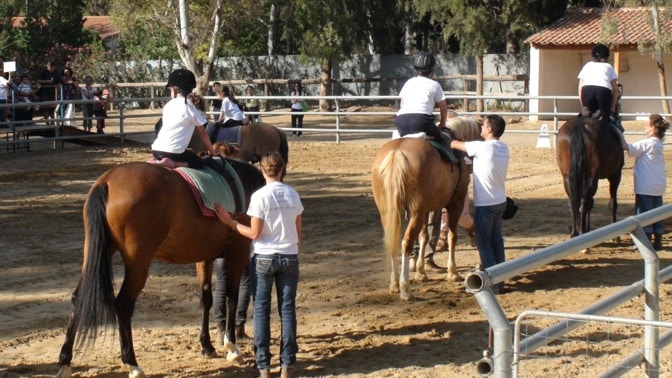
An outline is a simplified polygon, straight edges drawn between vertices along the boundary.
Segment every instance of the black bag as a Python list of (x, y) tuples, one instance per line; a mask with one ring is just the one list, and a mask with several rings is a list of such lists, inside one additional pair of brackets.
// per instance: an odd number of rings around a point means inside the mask
[(518, 209), (518, 207), (515, 203), (513, 199), (507, 196), (506, 201), (506, 206), (505, 210), (503, 214), (503, 219), (506, 220), (512, 219), (516, 214)]

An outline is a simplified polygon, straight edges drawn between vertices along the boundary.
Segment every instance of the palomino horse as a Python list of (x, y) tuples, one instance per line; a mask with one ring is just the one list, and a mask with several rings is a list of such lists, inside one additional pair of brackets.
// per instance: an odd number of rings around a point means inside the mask
[[(82, 347), (86, 341), (94, 343), (99, 327), (111, 327), (118, 323), (122, 362), (130, 368), (130, 377), (145, 377), (137, 362), (133, 346), (131, 321), (137, 298), (146, 283), (151, 262), (154, 258), (167, 262), (179, 264), (197, 263), (197, 274), (200, 284), (203, 311), (200, 338), (203, 354), (208, 356), (215, 353), (209, 334), (209, 311), (213, 303), (211, 282), (214, 258), (225, 256), (227, 308), (225, 346), (229, 353), (227, 359), (240, 361), (241, 357), (235, 345), (234, 319), (241, 275), (248, 263), (251, 241), (228, 228), (215, 217), (204, 216), (189, 185), (178, 172), (151, 164), (138, 162), (125, 164), (112, 168), (99, 177), (91, 188), (84, 205), (83, 215), (85, 231), (83, 268), (79, 282), (72, 296), (72, 309), (65, 339), (59, 358), (60, 370), (57, 377), (69, 377), (75, 338)], [(266, 183), (260, 171), (250, 164), (227, 159), (237, 172), (248, 202), (252, 193)], [(116, 298), (114, 294), (111, 259), (115, 251), (120, 251), (124, 266), (124, 279)], [(240, 221), (249, 224), (249, 218), (242, 213)]]
[(617, 191), (621, 180), (622, 168), (624, 164), (624, 155), (619, 136), (615, 134), (616, 130), (611, 130), (612, 126), (604, 127), (600, 120), (592, 118), (579, 116), (571, 119), (564, 123), (558, 131), (556, 145), (556, 156), (558, 165), (563, 178), (564, 189), (569, 198), (573, 222), (571, 230), (571, 237), (590, 231), (590, 215), (594, 202), (593, 198), (597, 190), (599, 179), (608, 179), (610, 199), (609, 203), (612, 213), (612, 222), (616, 221), (617, 205)]
[[(437, 149), (424, 139), (406, 138), (398, 138), (385, 143), (377, 154), (372, 167), (372, 189), (384, 231), (384, 242), (388, 263), (391, 269), (390, 286), (390, 293), (400, 293), (401, 299), (408, 300), (413, 298), (409, 282), (409, 259), (414, 241), (420, 236), (420, 248), (417, 263), (416, 276), (424, 274), (424, 249), (427, 243), (426, 236), (426, 225), (428, 212), (444, 207), (448, 210), (449, 244), (448, 278), (454, 280), (459, 280), (455, 261), (456, 229), (468, 188), (469, 174), (465, 161), (460, 157), (456, 163), (445, 161)], [(401, 227), (404, 213), (408, 214), (408, 224), (402, 240)], [(401, 264), (399, 262), (399, 252), (402, 251)]]

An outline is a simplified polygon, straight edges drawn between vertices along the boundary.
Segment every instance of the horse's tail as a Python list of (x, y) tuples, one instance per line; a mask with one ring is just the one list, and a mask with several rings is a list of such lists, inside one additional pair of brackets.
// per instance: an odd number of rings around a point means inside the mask
[(78, 337), (78, 345), (83, 345), (85, 341), (95, 342), (99, 326), (112, 327), (116, 326), (116, 315), (114, 303), (113, 273), (111, 259), (112, 255), (111, 246), (111, 238), (107, 227), (106, 212), (108, 189), (106, 183), (92, 187), (85, 204), (85, 238), (86, 242), (85, 261), (78, 286), (73, 296), (73, 320), (77, 325)]
[(384, 190), (384, 200), (385, 214), (383, 219), (384, 237), (384, 245), (388, 263), (392, 263), (398, 259), (401, 251), (401, 220), (406, 206), (407, 184), (403, 178), (405, 174), (409, 169), (408, 159), (403, 153), (395, 149), (386, 155), (378, 168)]
[(579, 124), (573, 129), (573, 134), (570, 138), (570, 155), (569, 182), (570, 200), (574, 209), (578, 210), (585, 190), (587, 190), (587, 182), (590, 175), (590, 165), (588, 160), (587, 141), (587, 131), (583, 119), (581, 119)]
[(286, 165), (288, 164), (288, 143), (286, 133), (282, 130), (278, 128), (277, 128), (280, 138), (280, 142), (279, 151), (278, 151), (284, 160)]

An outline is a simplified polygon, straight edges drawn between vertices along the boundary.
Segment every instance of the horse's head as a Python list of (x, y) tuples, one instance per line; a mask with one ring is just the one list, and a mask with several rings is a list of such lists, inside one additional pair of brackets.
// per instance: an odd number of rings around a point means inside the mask
[(220, 155), (225, 157), (232, 158), (238, 158), (240, 154), (240, 152), (237, 147), (234, 146), (230, 144), (223, 142), (218, 142), (213, 145), (213, 148), (218, 151), (219, 151)]
[(482, 140), (482, 138), (480, 134), (481, 130), (481, 123), (477, 119), (470, 117), (454, 117), (446, 120), (446, 127), (452, 130), (454, 137), (459, 140), (465, 141)]

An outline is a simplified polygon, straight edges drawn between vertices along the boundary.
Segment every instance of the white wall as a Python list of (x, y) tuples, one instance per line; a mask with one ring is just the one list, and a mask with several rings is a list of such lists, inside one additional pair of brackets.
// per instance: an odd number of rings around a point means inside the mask
[[(538, 50), (533, 47), (530, 52), (530, 95), (549, 96), (576, 96), (577, 100), (557, 100), (558, 111), (570, 113), (579, 112), (578, 91), (578, 73), (585, 62), (590, 61), (590, 50), (567, 50), (545, 49)], [(624, 96), (660, 96), (657, 67), (656, 63), (648, 56), (643, 56), (637, 51), (620, 53), (620, 63), (619, 82), (624, 86)], [(622, 105), (622, 113), (644, 113), (644, 115), (663, 112), (661, 100), (623, 100)], [(553, 112), (553, 100), (530, 100), (530, 111)], [(672, 54), (668, 54), (665, 59), (668, 94), (672, 94)], [(551, 116), (539, 116), (540, 119), (549, 119)]]

